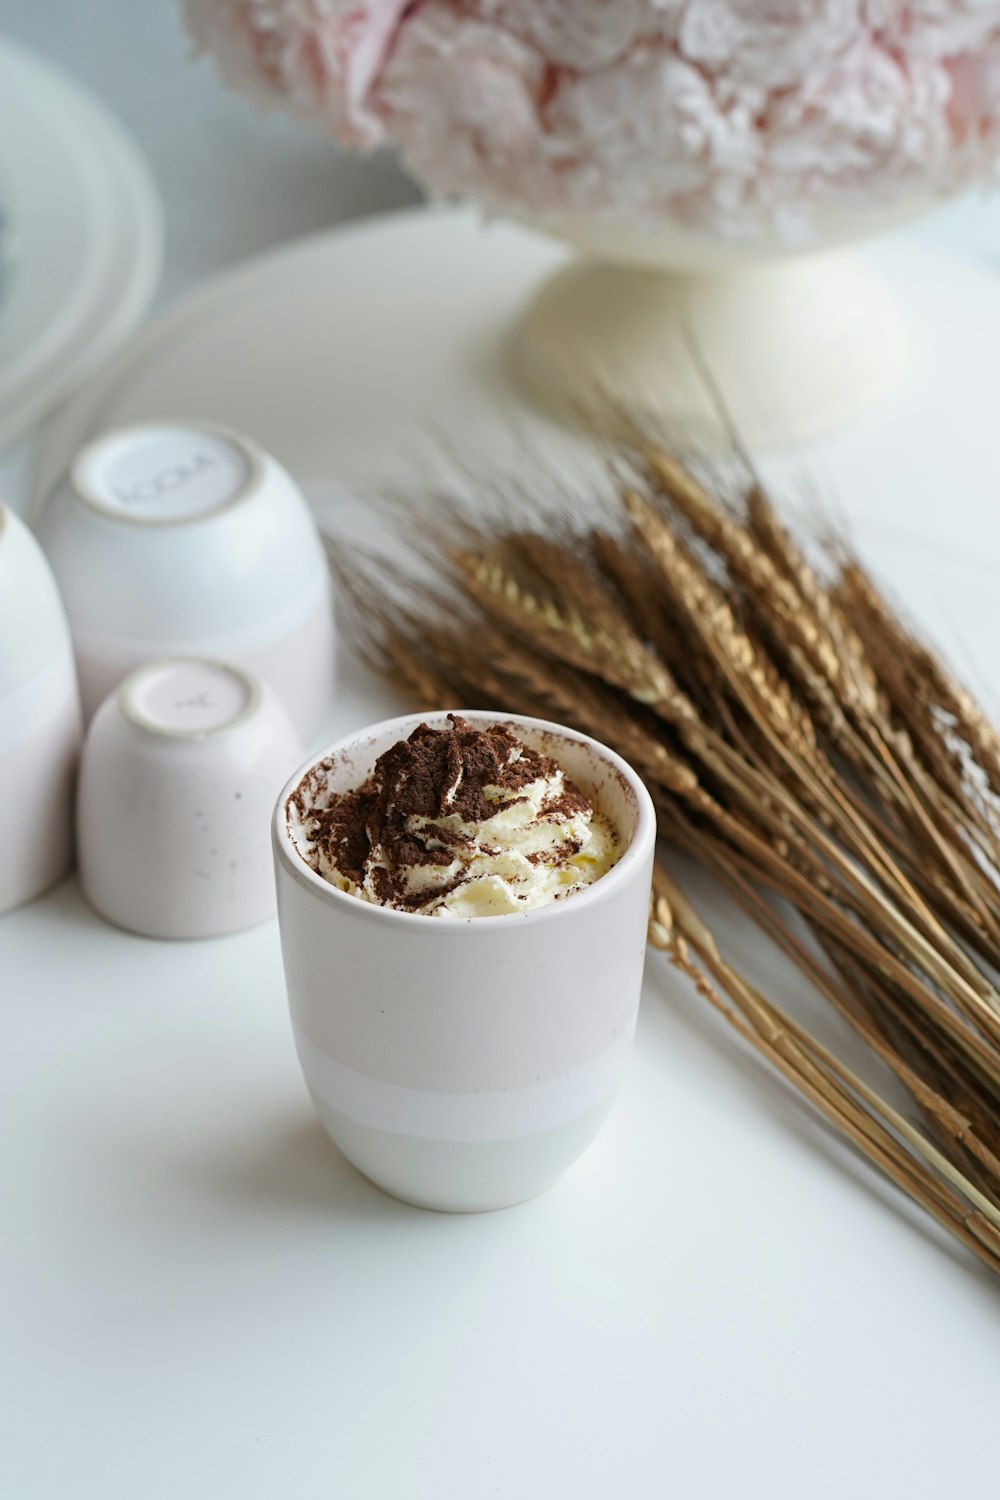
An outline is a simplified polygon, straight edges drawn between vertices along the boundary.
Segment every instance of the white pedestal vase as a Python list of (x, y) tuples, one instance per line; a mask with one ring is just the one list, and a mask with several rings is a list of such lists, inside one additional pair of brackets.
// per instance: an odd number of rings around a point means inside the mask
[(891, 288), (840, 246), (918, 215), (929, 204), (910, 200), (878, 214), (828, 210), (817, 224), (817, 244), (800, 254), (774, 239), (733, 245), (666, 223), (651, 229), (556, 222), (535, 225), (575, 245), (581, 257), (547, 281), (529, 304), (513, 333), (512, 357), (517, 377), (535, 400), (569, 419), (602, 407), (620, 407), (702, 433), (720, 398), (750, 447), (781, 448), (829, 433), (870, 407), (893, 387), (907, 364), (908, 330)]

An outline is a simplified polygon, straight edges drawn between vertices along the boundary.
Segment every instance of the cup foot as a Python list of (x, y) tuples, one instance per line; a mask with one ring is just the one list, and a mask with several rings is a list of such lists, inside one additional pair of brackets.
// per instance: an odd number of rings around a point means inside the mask
[(376, 1186), (389, 1195), (411, 1205), (440, 1212), (475, 1213), (498, 1210), (535, 1198), (555, 1184), (591, 1143), (606, 1120), (613, 1102), (612, 1094), (575, 1119), (549, 1130), (502, 1141), (465, 1143), (404, 1135), (359, 1124), (312, 1092), (313, 1102), (328, 1134), (345, 1157)]

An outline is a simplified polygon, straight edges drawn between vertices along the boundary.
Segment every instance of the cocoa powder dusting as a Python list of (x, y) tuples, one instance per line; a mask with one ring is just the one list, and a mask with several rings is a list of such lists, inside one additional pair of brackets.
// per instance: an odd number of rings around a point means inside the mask
[[(472, 847), (473, 840), (431, 821), (417, 836), (406, 825), (412, 816), (434, 820), (456, 815), (469, 824), (484, 821), (497, 812), (497, 804), (485, 797), (485, 787), (497, 787), (507, 794), (507, 805), (518, 799), (509, 795), (542, 777), (552, 776), (559, 770), (555, 762), (524, 745), (502, 724), (481, 729), (452, 713), (448, 729), (438, 730), (424, 724), (380, 756), (371, 776), (361, 787), (335, 797), (328, 808), (311, 810), (309, 832), (317, 848), (345, 877), (359, 885), (364, 883), (373, 847), (379, 850), (379, 863), (371, 867), (371, 884), (379, 903), (413, 911), (453, 890), (462, 879), (415, 894), (407, 889), (407, 878), (416, 867), (450, 867), (457, 852)], [(587, 798), (567, 781), (563, 793), (543, 808), (548, 816), (569, 817), (590, 807)]]

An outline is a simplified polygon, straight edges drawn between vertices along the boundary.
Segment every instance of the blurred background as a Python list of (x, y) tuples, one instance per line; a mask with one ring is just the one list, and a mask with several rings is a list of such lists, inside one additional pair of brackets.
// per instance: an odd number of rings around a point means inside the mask
[(346, 152), (321, 133), (275, 115), (262, 115), (253, 104), (222, 87), (207, 58), (192, 66), (192, 46), (183, 29), (179, 4), (159, 0), (6, 0), (0, 25), (3, 34), (67, 70), (112, 109), (147, 157), (162, 197), (166, 226), (164, 271), (153, 307), (162, 306), (179, 292), (245, 255), (324, 226), (420, 202), (423, 194), (386, 152), (367, 158)]

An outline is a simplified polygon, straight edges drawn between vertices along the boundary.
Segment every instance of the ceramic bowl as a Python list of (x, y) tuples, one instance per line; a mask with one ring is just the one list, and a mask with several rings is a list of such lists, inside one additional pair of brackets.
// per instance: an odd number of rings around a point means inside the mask
[(69, 628), (52, 572), (31, 532), (10, 509), (0, 503), (0, 913), (36, 897), (64, 875), (72, 862), (72, 796), (82, 728), (81, 713)]
[(297, 771), (278, 798), (273, 827), (281, 938), (293, 1032), (307, 1086), (326, 1129), (343, 1154), (377, 1185), (398, 1198), (437, 1210), (476, 1211), (502, 1207), (533, 1197), (551, 1186), (582, 1153), (606, 1119), (626, 1064), (640, 1000), (656, 821), (649, 795), (635, 772), (612, 751), (583, 736), (538, 720), (470, 712), (464, 715), (475, 724), (508, 723), (527, 744), (555, 757), (616, 827), (623, 851), (617, 865), (593, 885), (561, 902), (524, 913), (450, 921), (378, 907), (337, 889), (314, 873), (297, 852), (289, 827), (288, 800), (305, 777), (321, 772), (328, 788), (340, 792), (364, 782), (378, 756), (423, 722), (444, 726), (446, 715), (409, 716), (377, 725), (334, 745)]
[(268, 839), (269, 818), (276, 791), (302, 753), (300, 737), (280, 700), (258, 678), (229, 664), (186, 657), (149, 664), (130, 674), (97, 711), (86, 734), (80, 772), (77, 815), (81, 885), (92, 906), (112, 923), (147, 936), (163, 938), (208, 938), (249, 927), (274, 915), (275, 897)]
[(72, 631), (86, 716), (130, 670), (144, 662), (174, 656), (204, 656), (244, 665), (267, 681), (287, 706), (304, 737), (320, 725), (333, 697), (334, 633), (328, 569), (322, 543), (307, 504), (287, 472), (248, 438), (214, 425), (186, 422), (134, 426), (110, 432), (81, 451), (45, 506), (36, 528), (61, 588)]

